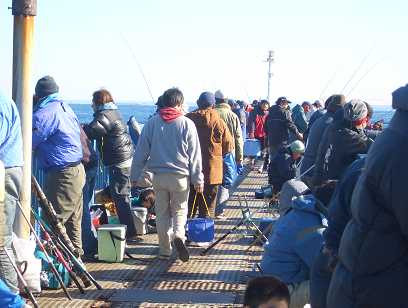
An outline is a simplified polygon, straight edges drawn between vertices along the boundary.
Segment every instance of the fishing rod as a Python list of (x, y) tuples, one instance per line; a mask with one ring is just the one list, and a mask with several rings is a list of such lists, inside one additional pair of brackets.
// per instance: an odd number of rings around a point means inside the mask
[(155, 104), (155, 101), (151, 90), (148, 82), (141, 65), (138, 60), (134, 51), (129, 42), (125, 37), (123, 34), (121, 35), (124, 42), (128, 48), (143, 78), (150, 96), (152, 100), (153, 104)]
[(377, 62), (366, 71), (365, 73), (356, 83), (348, 93), (346, 96), (348, 97), (356, 88), (365, 77), (383, 60), (381, 60)]
[(336, 70), (333, 75), (327, 82), (320, 94), (319, 96), (319, 100), (322, 100), (323, 95), (326, 91), (329, 86), (333, 81), (335, 78), (337, 74), (337, 71), (339, 70)]
[(49, 265), (52, 271), (56, 277), (63, 290), (65, 294), (69, 300), (72, 300), (72, 298), (63, 282), (62, 278), (60, 274), (55, 267), (55, 266), (51, 260), (43, 244), (34, 229), (30, 221), (27, 217), (20, 203), (18, 201), (17, 204), (23, 217), (30, 229), (30, 230), (33, 234), (38, 245), (40, 249), (44, 254), (46, 261)]
[(32, 208), (31, 210), (35, 217), (40, 228), (43, 233), (44, 238), (49, 247), (51, 252), (53, 252), (53, 253), (57, 259), (64, 267), (67, 270), (70, 277), (75, 284), (78, 288), (80, 292), (80, 293), (84, 294), (85, 292), (81, 285), (79, 283), (75, 273), (72, 269), (68, 262), (64, 257), (62, 253), (52, 239), (50, 235), (44, 227), (36, 213), (35, 213)]
[(27, 283), (23, 277), (23, 276), (19, 269), (11, 257), (9, 253), (6, 248), (7, 247), (3, 247), (3, 249), (12, 266), (17, 274), (18, 277), (20, 281), (23, 286), (25, 293), (29, 296), (30, 300), (33, 304), (35, 308), (39, 308), (38, 302), (36, 300), (34, 296), (30, 290)]
[(74, 268), (79, 271), (77, 273), (83, 282), (86, 287), (90, 286), (92, 282), (98, 289), (102, 289), (102, 288), (86, 269), (82, 263), (74, 253), (76, 250), (72, 243), (70, 239), (64, 231), (64, 229), (61, 223), (57, 218), (56, 213), (50, 201), (46, 197), (39, 184), (34, 176), (32, 176), (32, 187), (34, 194), (38, 199), (43, 209), (47, 212), (47, 216), (50, 220), (50, 226), (47, 225), (44, 220), (40, 218), (44, 226), (50, 234), (54, 234), (57, 240), (57, 242), (68, 255), (71, 259), (76, 267)]
[(351, 76), (344, 86), (340, 93), (342, 93), (344, 92), (346, 88), (352, 80), (353, 79), (364, 64), (372, 52), (374, 48), (373, 46), (362, 60), (359, 65), (356, 69), (352, 74)]
[(97, 289), (101, 290), (102, 288), (100, 285), (92, 276), (86, 269), (84, 265), (63, 242), (55, 233), (48, 224), (33, 211), (34, 216), (38, 222), (42, 224), (44, 229), (53, 237), (56, 242), (57, 246), (70, 258), (75, 267), (75, 272), (81, 279), (84, 283), (85, 287), (88, 287), (93, 283)]

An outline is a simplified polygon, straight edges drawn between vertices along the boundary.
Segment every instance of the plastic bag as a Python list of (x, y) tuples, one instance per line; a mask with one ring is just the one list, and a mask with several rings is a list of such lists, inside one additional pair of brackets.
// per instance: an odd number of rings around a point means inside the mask
[(237, 177), (237, 169), (235, 159), (232, 153), (228, 153), (224, 155), (223, 162), (223, 181), (222, 185), (226, 188), (228, 188), (232, 187)]
[[(40, 293), (41, 291), (40, 275), (41, 271), (41, 260), (35, 257), (34, 253), (36, 246), (35, 240), (32, 238), (28, 240), (18, 238), (14, 233), (13, 236), (13, 247), (15, 252), (17, 265), (22, 269), (23, 277), (26, 281), (29, 288), (31, 292), (36, 293)], [(23, 292), (22, 286), (19, 287)]]

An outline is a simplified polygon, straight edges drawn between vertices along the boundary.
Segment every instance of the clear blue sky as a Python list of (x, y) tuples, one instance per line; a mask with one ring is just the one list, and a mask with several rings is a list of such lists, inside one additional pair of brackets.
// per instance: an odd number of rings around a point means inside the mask
[[(276, 61), (273, 65), (272, 99), (284, 95), (296, 101), (318, 99), (328, 81), (336, 74), (323, 96), (341, 91), (346, 82), (365, 56), (371, 51), (370, 55), (357, 75), (344, 92), (348, 93), (365, 73), (378, 62), (374, 68), (359, 84), (349, 97), (365, 99), (374, 104), (389, 104), (391, 91), (408, 82), (408, 23), (406, 19), (408, 8), (408, 1), (352, 0), (333, 1), (325, 0), (295, 1), (249, 0), (123, 0), (117, 1), (99, 0), (38, 0), (38, 16), (36, 20), (33, 83), (45, 74), (53, 75), (59, 83), (62, 95), (69, 99), (89, 99), (93, 91), (101, 87), (107, 87), (117, 100), (151, 101), (142, 77), (132, 56), (122, 37), (129, 40), (151, 86), (155, 99), (167, 88), (177, 85), (184, 92), (187, 101), (195, 101), (201, 91), (221, 89), (227, 96), (246, 99), (265, 97), (267, 89), (267, 64), (263, 62), (269, 49), (274, 49)], [(0, 68), (0, 87), (7, 93), (11, 93), (12, 35), (12, 16), (7, 7), (11, 5), (11, 0), (1, 1), (0, 12)]]

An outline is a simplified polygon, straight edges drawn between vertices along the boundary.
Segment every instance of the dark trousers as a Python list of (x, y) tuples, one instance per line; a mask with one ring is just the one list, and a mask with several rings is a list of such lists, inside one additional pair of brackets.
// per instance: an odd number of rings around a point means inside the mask
[(324, 254), (321, 250), (316, 257), (311, 271), (310, 288), (310, 294), (311, 304), (313, 308), (326, 308), (327, 295), (332, 275), (332, 273), (328, 267), (330, 258), (328, 254)]
[(85, 170), (86, 172), (86, 180), (85, 185), (83, 189), (83, 205), (82, 230), (82, 241), (84, 254), (91, 256), (97, 254), (97, 240), (94, 235), (91, 228), (92, 224), (91, 220), (90, 209), (93, 203), (94, 192), (96, 183), (96, 178), (98, 166), (93, 167)]
[(85, 174), (83, 164), (78, 165), (58, 170), (51, 170), (47, 172), (45, 190), (44, 188), (47, 197), (52, 204), (54, 208), (58, 218), (64, 227), (67, 234), (76, 250), (77, 255), (82, 255), (81, 225), (83, 210), (83, 189), (85, 182)]
[(269, 155), (267, 147), (266, 149), (265, 138), (267, 137), (256, 137), (257, 140), (259, 140), (261, 149), (261, 159), (263, 159), (264, 160), (263, 167), (262, 166), (263, 171), (267, 171), (269, 163)]
[(188, 218), (195, 217), (197, 213), (198, 208), (198, 217), (203, 218), (207, 217), (214, 218), (215, 214), (215, 209), (217, 197), (218, 190), (219, 184), (204, 184), (204, 190), (203, 194), (207, 203), (208, 207), (209, 213), (208, 212), (203, 199), (202, 195), (197, 195), (193, 214), (192, 209), (196, 192), (193, 185), (190, 186), (190, 190), (188, 202)]
[(117, 211), (119, 220), (121, 224), (125, 224), (127, 227), (126, 236), (127, 238), (132, 237), (136, 235), (136, 230), (134, 225), (133, 218), (130, 208), (130, 194), (131, 190), (130, 177), (130, 167), (121, 168), (114, 166), (109, 166), (109, 187), (111, 194), (113, 200), (116, 206)]

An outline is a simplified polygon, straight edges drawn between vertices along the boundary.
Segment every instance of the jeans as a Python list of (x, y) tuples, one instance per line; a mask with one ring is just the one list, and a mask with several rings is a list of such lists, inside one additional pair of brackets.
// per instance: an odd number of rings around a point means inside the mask
[(294, 284), (289, 284), (288, 287), (290, 295), (290, 303), (289, 308), (303, 308), (306, 304), (310, 303), (310, 282), (309, 280)]
[(159, 254), (169, 256), (171, 253), (171, 233), (175, 236), (185, 241), (185, 226), (187, 221), (189, 186), (189, 181), (187, 176), (175, 174), (155, 174), (153, 178), (153, 187), (156, 194), (156, 201), (155, 205), (156, 213), (156, 224), (159, 241)]
[(316, 257), (311, 271), (311, 279), (310, 288), (311, 300), (311, 304), (313, 308), (326, 308), (327, 295), (332, 275), (328, 268), (329, 260), (330, 258), (328, 254), (323, 254), (321, 250)]
[(118, 215), (119, 220), (121, 224), (125, 224), (127, 227), (126, 234), (126, 238), (128, 238), (136, 236), (136, 230), (134, 225), (133, 218), (130, 207), (130, 195), (131, 191), (130, 178), (130, 167), (125, 167), (109, 166), (109, 187), (113, 201), (114, 201)]
[(10, 256), (14, 259), (14, 253), (11, 247), (12, 241), (13, 222), (15, 218), (16, 210), (18, 207), (17, 203), (20, 197), (22, 176), (22, 167), (5, 168), (5, 196), (4, 205), (0, 207), (0, 278), (5, 282), (12, 292), (16, 293), (19, 291), (18, 286), (17, 274), (3, 249), (7, 249)]
[(85, 255), (94, 256), (97, 252), (97, 240), (95, 237), (91, 227), (92, 225), (90, 212), (90, 208), (93, 203), (94, 193), (96, 182), (96, 178), (98, 167), (96, 166), (86, 170), (86, 180), (85, 185), (83, 189), (83, 208), (82, 225), (81, 223), (82, 231), (82, 242), (83, 250)]
[(83, 188), (85, 184), (85, 172), (82, 163), (62, 169), (48, 171), (46, 177), (45, 194), (54, 207), (58, 219), (64, 227), (63, 231), (67, 234), (76, 250), (76, 254), (80, 257), (83, 253), (82, 248), (81, 227), (83, 208)]
[(229, 189), (226, 188), (221, 185), (220, 184), (217, 196), (217, 199), (215, 211), (215, 216), (217, 216), (223, 214), (226, 202), (229, 200)]

